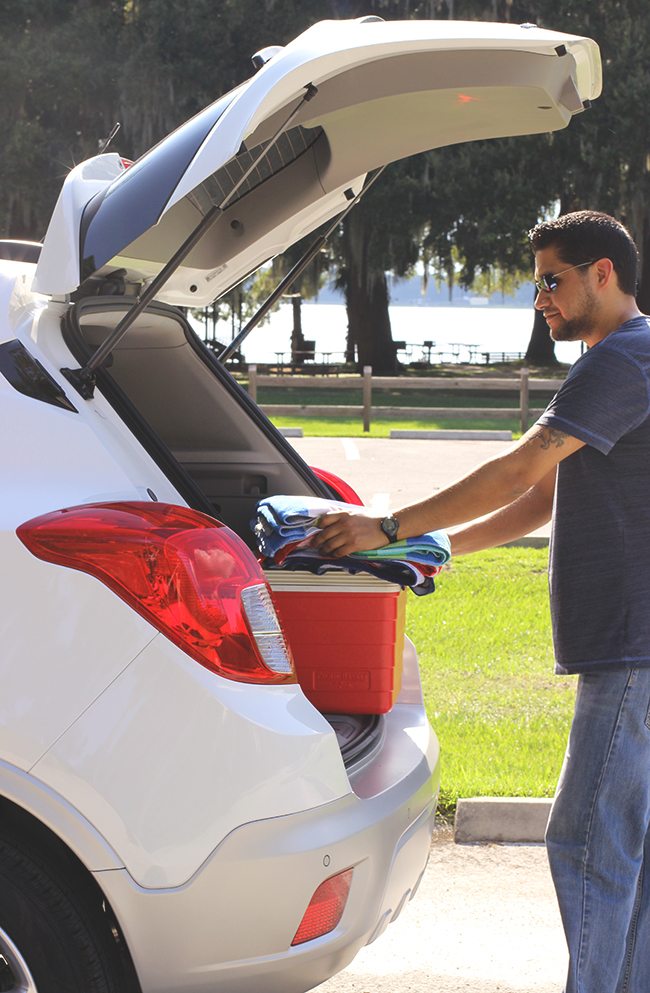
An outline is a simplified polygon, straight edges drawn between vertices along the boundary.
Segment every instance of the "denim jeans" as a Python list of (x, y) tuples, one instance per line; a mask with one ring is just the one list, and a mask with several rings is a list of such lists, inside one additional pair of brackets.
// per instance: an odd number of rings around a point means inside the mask
[(650, 668), (623, 668), (619, 670), (579, 676), (574, 718), (564, 763), (547, 830), (546, 845), (569, 951), (569, 969), (565, 993), (650, 993)]

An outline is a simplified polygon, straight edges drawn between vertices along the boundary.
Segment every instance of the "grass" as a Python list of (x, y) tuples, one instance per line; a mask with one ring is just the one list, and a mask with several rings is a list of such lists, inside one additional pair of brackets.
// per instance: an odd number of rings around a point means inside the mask
[(402, 420), (375, 419), (371, 423), (369, 432), (364, 432), (361, 417), (356, 418), (288, 416), (273, 416), (272, 421), (278, 427), (301, 427), (305, 437), (351, 437), (386, 438), (390, 436), (391, 429), (412, 430), (436, 430), (443, 429), (466, 430), (511, 430), (515, 438), (521, 435), (518, 415), (510, 419), (470, 418)]
[(573, 707), (575, 680), (554, 676), (547, 591), (547, 549), (512, 548), (488, 551), (457, 560), (439, 576), (435, 595), (419, 599), (410, 595), (406, 629), (418, 648), (427, 713), (440, 739), (442, 755), (441, 811), (451, 813), (459, 797), (484, 796), (552, 796), (560, 770)]

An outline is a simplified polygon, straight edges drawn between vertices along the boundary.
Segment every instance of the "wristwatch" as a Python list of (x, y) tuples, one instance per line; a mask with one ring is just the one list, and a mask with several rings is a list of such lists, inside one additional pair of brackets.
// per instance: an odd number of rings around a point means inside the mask
[(395, 543), (399, 539), (397, 538), (399, 527), (399, 523), (394, 515), (389, 515), (380, 520), (380, 527), (384, 535), (388, 538), (390, 543)]

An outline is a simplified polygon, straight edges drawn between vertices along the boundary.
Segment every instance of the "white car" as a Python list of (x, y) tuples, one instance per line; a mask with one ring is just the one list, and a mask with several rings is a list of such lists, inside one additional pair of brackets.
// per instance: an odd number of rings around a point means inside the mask
[[(561, 129), (600, 92), (600, 57), (593, 41), (526, 26), (418, 21), (388, 23), (372, 19), (319, 23), (284, 48), (263, 51), (254, 77), (195, 116), (128, 168), (116, 153), (101, 154), (70, 171), (42, 246), (5, 242), (0, 267), (0, 397), (3, 431), (1, 547), (3, 611), (0, 662), (0, 991), (16, 993), (299, 993), (329, 978), (395, 919), (416, 889), (427, 861), (439, 778), (438, 744), (424, 713), (415, 649), (400, 627), (403, 593), (370, 577), (330, 580), (299, 574), (283, 581), (262, 571), (252, 551), (248, 524), (259, 498), (279, 493), (336, 496), (338, 491), (309, 469), (189, 327), (181, 308), (208, 305), (265, 261), (344, 210), (370, 170), (403, 156), (458, 141)], [(393, 682), (381, 701), (370, 692), (380, 654)]]

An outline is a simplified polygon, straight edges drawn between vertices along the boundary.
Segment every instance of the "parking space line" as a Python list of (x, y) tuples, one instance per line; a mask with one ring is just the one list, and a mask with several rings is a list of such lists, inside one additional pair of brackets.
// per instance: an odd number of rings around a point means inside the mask
[(357, 445), (352, 439), (341, 439), (345, 457), (349, 461), (355, 461), (360, 459), (360, 453)]

